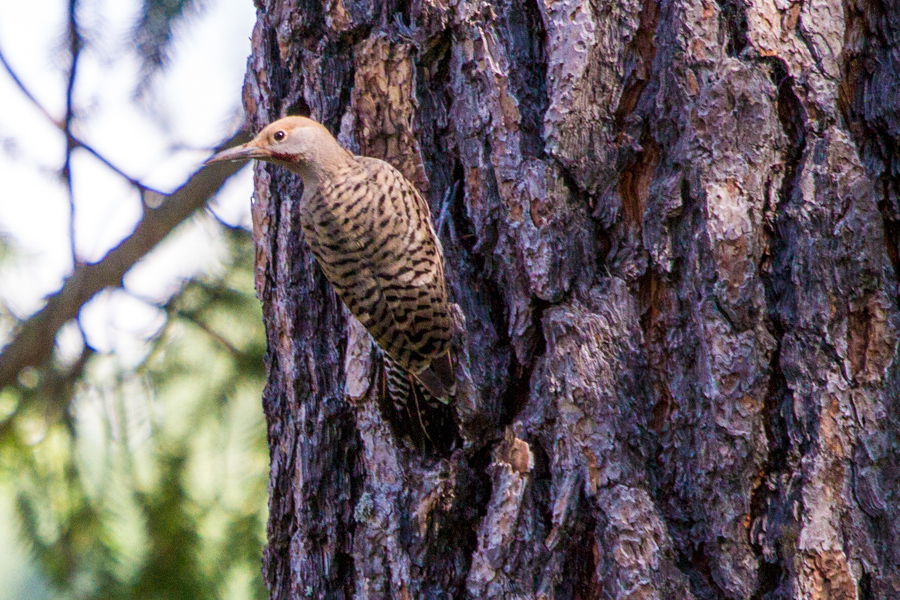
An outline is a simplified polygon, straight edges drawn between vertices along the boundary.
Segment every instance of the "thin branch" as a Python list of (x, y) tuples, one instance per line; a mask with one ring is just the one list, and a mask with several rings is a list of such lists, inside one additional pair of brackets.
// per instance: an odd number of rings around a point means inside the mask
[(32, 104), (44, 115), (47, 120), (62, 132), (66, 136), (67, 144), (71, 144), (75, 147), (83, 149), (109, 169), (127, 181), (132, 185), (142, 191), (146, 190), (155, 191), (129, 175), (116, 166), (88, 144), (67, 130), (66, 124), (53, 116), (37, 99), (24, 84), (6, 59), (4, 53), (0, 49), (0, 62), (14, 83)]
[(77, 145), (74, 141), (72, 133), (72, 123), (74, 119), (74, 90), (78, 63), (82, 46), (82, 39), (79, 31), (76, 17), (78, 0), (68, 0), (68, 20), (67, 31), (71, 64), (68, 75), (66, 90), (66, 110), (63, 124), (63, 128), (66, 135), (66, 149), (62, 175), (66, 185), (69, 211), (69, 236), (71, 260), (74, 268), (79, 262), (76, 249), (75, 226), (75, 202), (71, 166), (72, 154)]
[(73, 105), (74, 87), (79, 56), (82, 48), (82, 38), (79, 31), (76, 14), (78, 0), (69, 0), (68, 7), (68, 32), (69, 48), (71, 60), (71, 65), (67, 82), (66, 95), (66, 112), (64, 126), (66, 131), (70, 131), (72, 121), (74, 116)]
[[(51, 355), (56, 334), (63, 325), (78, 315), (81, 307), (100, 291), (108, 287), (121, 287), (123, 277), (134, 264), (149, 252), (167, 235), (221, 189), (227, 179), (241, 168), (241, 163), (213, 163), (202, 168), (189, 178), (187, 182), (174, 192), (157, 208), (148, 208), (133, 233), (111, 250), (98, 263), (78, 264), (59, 291), (49, 297), (43, 309), (21, 323), (10, 342), (0, 354), (0, 389), (15, 383), (24, 368), (43, 364)], [(249, 141), (251, 135), (242, 129), (219, 148), (223, 148)]]
[[(66, 148), (62, 174), (66, 187), (69, 213), (68, 218), (69, 250), (73, 270), (80, 262), (77, 251), (76, 228), (76, 209), (72, 169), (72, 154), (77, 147), (72, 132), (72, 126), (74, 119), (74, 91), (77, 71), (83, 43), (77, 20), (77, 6), (78, 0), (69, 0), (68, 7), (68, 19), (67, 34), (69, 43), (70, 65), (66, 88), (66, 106), (63, 124), (66, 140)], [(84, 343), (87, 347), (87, 337), (79, 314), (75, 322)]]
[(184, 311), (178, 309), (174, 309), (173, 314), (193, 324), (206, 334), (212, 340), (217, 343), (230, 354), (235, 357), (240, 357), (243, 353), (222, 335), (217, 332), (210, 326), (198, 318)]
[(4, 53), (0, 49), (0, 63), (11, 77), (13, 81), (20, 90), (39, 111), (52, 123), (59, 128), (62, 128), (60, 123), (51, 115), (31, 93), (20, 79), (6, 59)]
[[(127, 295), (151, 307), (166, 313), (167, 317), (177, 316), (197, 327), (215, 342), (221, 345), (226, 351), (235, 356), (239, 356), (243, 353), (222, 335), (217, 332), (209, 325), (194, 315), (180, 309), (171, 306), (170, 302), (164, 303), (160, 303), (124, 288)], [(168, 324), (163, 326), (164, 330)]]
[(205, 212), (213, 218), (219, 226), (228, 231), (245, 231), (245, 228), (240, 225), (233, 225), (224, 220), (224, 218), (220, 216), (211, 204), (208, 204), (205, 209)]

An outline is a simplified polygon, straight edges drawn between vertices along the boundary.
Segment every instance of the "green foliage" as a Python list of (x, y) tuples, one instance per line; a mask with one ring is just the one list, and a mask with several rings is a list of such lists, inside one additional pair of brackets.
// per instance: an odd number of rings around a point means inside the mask
[(198, 0), (143, 0), (139, 17), (134, 28), (134, 40), (136, 48), (142, 62), (142, 79), (146, 79), (161, 70), (168, 64), (170, 51), (174, 37), (174, 29), (177, 23), (199, 9)]
[(116, 357), (87, 350), (73, 361), (56, 356), (50, 366), (24, 374), (18, 387), (0, 393), (0, 490), (14, 490), (19, 533), (50, 586), (52, 597), (86, 599), (267, 598), (259, 571), (265, 536), (268, 458), (260, 399), (264, 380), (264, 340), (260, 309), (253, 292), (253, 250), (248, 231), (222, 228), (229, 255), (220, 274), (188, 280), (160, 309), (166, 315), (165, 324), (149, 342), (146, 357), (136, 367), (125, 365)]
[[(18, 252), (16, 246), (14, 238), (8, 233), (0, 228), (0, 268), (4, 268), (15, 262), (18, 256)], [(1, 301), (0, 304), (0, 340), (6, 339), (9, 334), (18, 323), (15, 317)], [(4, 415), (2, 396), (0, 396), (0, 420)]]
[(0, 228), (0, 265), (9, 260), (15, 255), (15, 242), (11, 235)]

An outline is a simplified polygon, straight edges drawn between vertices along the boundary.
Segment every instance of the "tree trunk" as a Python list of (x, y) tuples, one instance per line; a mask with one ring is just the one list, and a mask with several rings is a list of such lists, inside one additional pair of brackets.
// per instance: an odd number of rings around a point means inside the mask
[(264, 397), (271, 451), (271, 510), (264, 572), (273, 598), (583, 598), (884, 599), (900, 597), (900, 370), (898, 366), (898, 298), (900, 75), (900, 6), (871, 1), (792, 0), (528, 0), (413, 0), (409, 2), (261, 0), (243, 100), (255, 128), (287, 114), (308, 114), (327, 125), (350, 150), (391, 161), (424, 192), (440, 230), (452, 296), (463, 314), (456, 450), (445, 456), (400, 442), (379, 405), (378, 353), (335, 296), (304, 246), (296, 214), (301, 182), (282, 168), (257, 165), (254, 219), (258, 257), (257, 284), (267, 326), (269, 382)]

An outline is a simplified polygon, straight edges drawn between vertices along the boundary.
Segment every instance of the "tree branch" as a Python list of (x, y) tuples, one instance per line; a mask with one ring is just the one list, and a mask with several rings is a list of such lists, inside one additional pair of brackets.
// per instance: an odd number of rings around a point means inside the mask
[[(240, 163), (215, 163), (196, 172), (184, 185), (167, 197), (158, 208), (147, 207), (134, 232), (106, 254), (99, 262), (78, 265), (59, 291), (49, 297), (46, 305), (17, 328), (12, 340), (0, 353), (0, 389), (15, 383), (19, 374), (25, 367), (42, 365), (51, 354), (56, 334), (65, 323), (77, 316), (82, 306), (100, 291), (108, 287), (120, 287), (124, 276), (133, 265), (148, 253), (169, 233), (199, 208), (221, 188), (227, 179), (242, 167)], [(245, 130), (241, 130), (219, 148), (223, 148), (249, 141), (251, 135)]]
[(143, 193), (151, 189), (129, 175), (112, 163), (91, 146), (73, 134), (68, 124), (68, 117), (62, 121), (53, 117), (50, 113), (29, 90), (6, 59), (1, 49), (0, 51), (0, 63), (15, 84), (26, 97), (44, 116), (52, 124), (66, 136), (67, 144), (70, 148), (81, 148), (93, 156), (108, 168), (137, 188)]
[(76, 247), (75, 228), (75, 215), (76, 209), (71, 167), (73, 150), (78, 146), (72, 133), (72, 125), (74, 118), (74, 90), (82, 44), (82, 38), (80, 34), (76, 17), (78, 0), (69, 0), (68, 7), (68, 23), (67, 28), (71, 63), (67, 79), (65, 116), (63, 122), (63, 127), (66, 137), (66, 150), (62, 174), (66, 186), (69, 209), (69, 246), (73, 267), (79, 263)]

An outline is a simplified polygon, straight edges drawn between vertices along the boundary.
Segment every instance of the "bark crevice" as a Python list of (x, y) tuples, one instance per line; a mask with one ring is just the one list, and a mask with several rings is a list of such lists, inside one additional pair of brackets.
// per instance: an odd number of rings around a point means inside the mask
[(743, 0), (717, 0), (720, 10), (719, 16), (721, 29), (725, 38), (724, 43), (726, 54), (732, 57), (739, 58), (748, 45), (748, 24), (746, 8)]
[(659, 0), (643, 0), (637, 29), (627, 51), (628, 57), (621, 96), (614, 112), (614, 117), (616, 125), (615, 129), (622, 132), (626, 129), (630, 117), (638, 105), (646, 86), (650, 83), (652, 74), (652, 67), (656, 54), (656, 44), (655, 39), (660, 10)]

